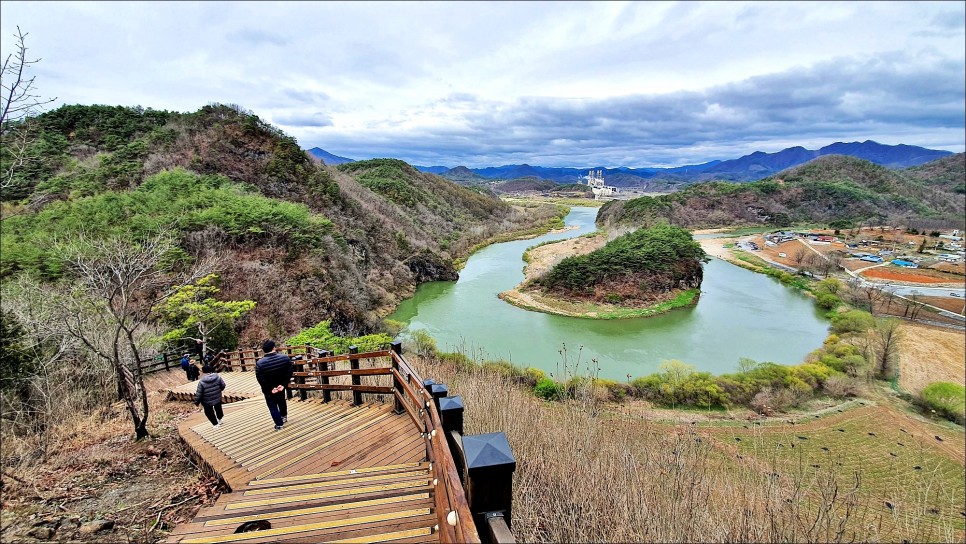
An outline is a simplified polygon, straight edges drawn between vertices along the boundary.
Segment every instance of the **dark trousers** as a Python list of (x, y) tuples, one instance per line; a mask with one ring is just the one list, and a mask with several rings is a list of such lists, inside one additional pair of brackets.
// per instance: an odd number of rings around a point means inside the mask
[(211, 423), (214, 425), (218, 424), (220, 420), (224, 418), (222, 407), (222, 402), (214, 405), (203, 405), (203, 407), (205, 414)]
[(265, 400), (275, 425), (279, 426), (283, 425), (282, 418), (287, 417), (287, 403), (285, 395), (285, 390), (278, 393), (265, 393)]

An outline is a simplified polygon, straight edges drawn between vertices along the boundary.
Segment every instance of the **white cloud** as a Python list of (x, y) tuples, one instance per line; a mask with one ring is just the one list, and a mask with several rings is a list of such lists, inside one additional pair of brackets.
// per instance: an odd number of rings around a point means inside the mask
[(842, 138), (931, 146), (958, 151), (964, 148), (962, 79), (966, 62), (965, 5), (944, 2), (247, 2), (2, 2), (0, 44), (9, 52), (16, 24), (28, 33), (29, 55), (43, 58), (36, 70), (38, 90), (65, 103), (137, 105), (191, 112), (210, 102), (237, 103), (282, 126), (306, 148), (318, 146), (337, 154), (359, 158), (390, 153), (416, 164), (478, 165), (523, 162), (551, 166), (577, 160), (634, 166), (705, 161), (788, 145), (821, 146)]

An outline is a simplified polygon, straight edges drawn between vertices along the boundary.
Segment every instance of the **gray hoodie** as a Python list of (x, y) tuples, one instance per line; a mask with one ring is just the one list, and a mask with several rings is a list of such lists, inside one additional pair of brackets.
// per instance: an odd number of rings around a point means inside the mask
[(224, 380), (216, 373), (210, 373), (203, 376), (199, 382), (197, 388), (194, 402), (197, 406), (199, 403), (210, 406), (222, 403), (222, 392), (226, 386)]

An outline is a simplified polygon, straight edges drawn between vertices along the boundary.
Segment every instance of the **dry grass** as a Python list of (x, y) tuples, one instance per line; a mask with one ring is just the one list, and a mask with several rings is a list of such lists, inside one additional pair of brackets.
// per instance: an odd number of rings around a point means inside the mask
[[(542, 402), (497, 373), (480, 370), (458, 374), (439, 364), (418, 362), (422, 374), (446, 382), (451, 393), (464, 397), (467, 434), (502, 431), (507, 434), (518, 463), (514, 477), (513, 532), (520, 542), (652, 542), (685, 541), (719, 542), (956, 540), (962, 538), (962, 527), (953, 526), (945, 518), (925, 531), (922, 526), (887, 523), (890, 513), (861, 489), (861, 477), (836, 471), (779, 471), (789, 460), (779, 462), (774, 451), (752, 445), (751, 451), (739, 456), (732, 437), (730, 443), (688, 423), (670, 424), (616, 414), (595, 416), (585, 407)], [(884, 483), (897, 493), (902, 481)], [(904, 508), (916, 508), (917, 504), (904, 504)]]
[[(162, 395), (152, 394), (149, 398), (151, 413), (148, 425), (152, 438), (135, 443), (130, 418), (120, 402), (92, 411), (60, 413), (59, 422), (46, 433), (14, 434), (11, 425), (4, 423), (1, 451), (3, 461), (2, 510), (0, 517), (0, 542), (38, 542), (30, 533), (52, 528), (56, 532), (41, 540), (81, 542), (156, 542), (165, 537), (168, 528), (193, 517), (200, 507), (213, 501), (219, 493), (217, 482), (204, 474), (190, 461), (175, 427), (192, 409), (189, 403), (165, 401)], [(80, 524), (97, 519), (114, 520), (114, 529), (93, 534), (80, 533)], [(38, 456), (45, 446), (47, 457)]]
[(906, 322), (901, 325), (904, 332), (900, 340), (899, 375), (899, 384), (903, 389), (917, 394), (930, 383), (944, 381), (966, 385), (966, 332), (935, 327)]

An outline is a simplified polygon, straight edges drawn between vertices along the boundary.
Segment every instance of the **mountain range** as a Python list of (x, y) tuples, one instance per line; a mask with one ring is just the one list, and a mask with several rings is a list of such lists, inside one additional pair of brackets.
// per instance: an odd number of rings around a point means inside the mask
[(320, 159), (325, 162), (325, 164), (333, 166), (346, 163), (357, 162), (353, 159), (339, 156), (330, 153), (318, 147), (315, 147), (307, 151), (309, 154), (316, 158)]
[[(717, 180), (734, 181), (754, 181), (825, 155), (843, 155), (863, 159), (888, 168), (906, 168), (920, 165), (952, 154), (952, 152), (902, 144), (888, 145), (869, 140), (862, 142), (837, 142), (816, 150), (810, 150), (800, 146), (791, 147), (774, 153), (756, 152), (734, 159), (668, 168), (647, 167), (643, 168), (606, 168), (598, 166), (585, 168), (544, 167), (525, 164), (477, 168), (434, 166), (414, 166), (418, 170), (439, 175), (462, 184), (486, 183), (491, 180), (509, 180), (528, 177), (549, 180), (558, 183), (575, 183), (591, 169), (602, 170), (608, 184), (620, 187), (642, 187), (655, 191), (672, 190), (679, 186), (701, 181)], [(308, 152), (329, 164), (338, 164), (352, 160), (336, 156), (316, 147)]]

